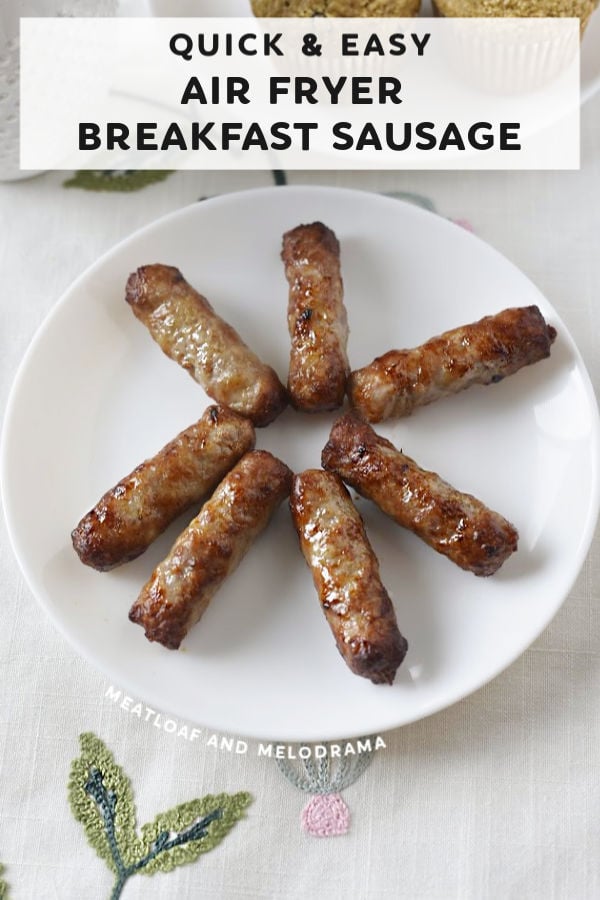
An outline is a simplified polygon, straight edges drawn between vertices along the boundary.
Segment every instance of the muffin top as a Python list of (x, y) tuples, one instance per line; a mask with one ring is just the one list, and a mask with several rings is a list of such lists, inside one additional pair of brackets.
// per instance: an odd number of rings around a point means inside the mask
[(412, 16), (417, 14), (420, 4), (420, 0), (252, 0), (252, 8), (256, 16), (265, 17), (313, 17), (317, 16), (338, 17), (387, 17)]

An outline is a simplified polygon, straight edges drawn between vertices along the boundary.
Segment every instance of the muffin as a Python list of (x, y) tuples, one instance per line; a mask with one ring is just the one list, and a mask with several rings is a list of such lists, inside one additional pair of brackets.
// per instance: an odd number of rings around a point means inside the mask
[(589, 19), (597, 4), (597, 0), (434, 0), (433, 4), (435, 12), (441, 16), (470, 18), (487, 17), (568, 17), (579, 18), (582, 34)]
[(417, 16), (420, 6), (420, 0), (251, 0), (252, 8), (255, 15), (259, 17), (312, 17), (316, 16), (335, 17), (398, 17)]
[[(574, 69), (580, 42), (581, 29), (577, 27), (576, 16), (565, 29), (559, 17), (518, 16), (513, 12), (505, 17), (484, 14), (469, 18), (452, 18), (448, 56), (454, 72), (471, 87), (503, 96), (529, 94), (534, 91), (544, 90), (571, 66), (574, 77), (578, 77), (578, 72)], [(460, 0), (438, 0), (444, 2), (460, 4)], [(507, 3), (524, 2), (528, 0), (506, 0)], [(482, 0), (490, 5), (494, 0)], [(474, 0), (461, 0), (467, 4)]]

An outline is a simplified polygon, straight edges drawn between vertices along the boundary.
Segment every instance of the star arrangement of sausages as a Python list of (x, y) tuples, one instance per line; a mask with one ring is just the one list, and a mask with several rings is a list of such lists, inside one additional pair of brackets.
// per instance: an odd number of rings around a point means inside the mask
[[(339, 242), (331, 229), (319, 222), (297, 226), (283, 236), (282, 258), (289, 287), (288, 324), (291, 345), (287, 389), (270, 366), (263, 363), (176, 268), (160, 264), (142, 266), (128, 278), (125, 300), (164, 352), (188, 372), (215, 402), (200, 419), (108, 491), (72, 532), (73, 547), (83, 563), (104, 572), (139, 556), (186, 508), (204, 504), (145, 584), (129, 613), (130, 620), (142, 626), (148, 639), (176, 650), (230, 572), (235, 568), (286, 496), (304, 557), (310, 568), (320, 603), (342, 657), (352, 671), (377, 683), (391, 684), (409, 646), (398, 627), (394, 607), (380, 577), (378, 561), (346, 485), (378, 505), (385, 514), (465, 570), (479, 576), (491, 576), (518, 547), (516, 527), (473, 496), (458, 491), (433, 472), (427, 471), (373, 429), (372, 423), (410, 414), (415, 408), (476, 384), (492, 384), (548, 356), (557, 333), (535, 306), (509, 309), (434, 337), (416, 349), (391, 350), (361, 369), (352, 372), (347, 355), (348, 323), (344, 304)], [(339, 409), (348, 396), (351, 408), (336, 420), (321, 456), (321, 467), (295, 474), (272, 453), (255, 449), (255, 427), (266, 427), (289, 405), (308, 413)]]

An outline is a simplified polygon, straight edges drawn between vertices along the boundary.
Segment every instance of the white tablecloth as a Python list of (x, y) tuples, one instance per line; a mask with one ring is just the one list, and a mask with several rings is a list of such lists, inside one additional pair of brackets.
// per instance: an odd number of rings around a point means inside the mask
[[(113, 877), (86, 840), (68, 805), (66, 789), (71, 761), (79, 755), (79, 734), (92, 731), (104, 742), (132, 781), (139, 824), (178, 804), (208, 793), (247, 791), (254, 797), (245, 817), (216, 848), (191, 864), (151, 877), (133, 876), (122, 893), (125, 898), (194, 897), (278, 900), (310, 897), (414, 900), (559, 898), (581, 900), (600, 897), (600, 542), (597, 537), (576, 585), (552, 624), (514, 665), (475, 695), (428, 719), (384, 735), (386, 747), (375, 752), (370, 767), (341, 793), (352, 817), (346, 835), (320, 839), (300, 829), (300, 812), (310, 798), (282, 776), (275, 762), (253, 753), (236, 754), (177, 737), (124, 709), (107, 695), (108, 680), (75, 654), (48, 621), (22, 580), (3, 526), (0, 553), (0, 859), (12, 898), (102, 898), (110, 896)], [(469, 221), (475, 232), (511, 259), (536, 283), (561, 315), (579, 346), (595, 386), (600, 386), (600, 95), (582, 109), (582, 171), (570, 173), (446, 173), (288, 174), (290, 183), (319, 183), (414, 193), (429, 198), (441, 215)], [(4, 407), (15, 371), (34, 332), (72, 280), (106, 250), (139, 227), (202, 196), (272, 183), (270, 173), (181, 173), (132, 195), (63, 189), (64, 174), (49, 173), (28, 181), (0, 185), (0, 393)]]

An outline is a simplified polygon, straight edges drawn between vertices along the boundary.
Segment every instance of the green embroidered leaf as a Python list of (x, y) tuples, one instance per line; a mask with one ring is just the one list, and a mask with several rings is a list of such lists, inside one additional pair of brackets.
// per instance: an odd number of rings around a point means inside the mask
[(144, 853), (135, 829), (135, 808), (132, 790), (129, 780), (102, 741), (92, 733), (85, 733), (80, 736), (81, 756), (72, 762), (68, 790), (69, 800), (74, 816), (83, 825), (88, 841), (113, 872), (117, 872), (116, 858), (121, 859), (125, 866), (133, 865)]
[(158, 871), (168, 872), (180, 865), (195, 861), (203, 853), (215, 848), (243, 815), (245, 810), (253, 800), (246, 791), (234, 794), (208, 795), (202, 798), (185, 803), (157, 816), (155, 820), (142, 827), (142, 840), (146, 862), (139, 872), (150, 875)]
[[(0, 878), (0, 900), (8, 900), (9, 896), (8, 889), (8, 885), (4, 879)], [(5, 867), (0, 863), (0, 876), (4, 873)]]
[(172, 170), (80, 170), (75, 173), (73, 177), (64, 182), (64, 187), (96, 191), (130, 192), (137, 191), (151, 184), (163, 181), (171, 174)]
[(251, 799), (248, 793), (210, 795), (186, 803), (156, 817), (154, 821), (144, 826), (139, 837), (136, 832), (135, 807), (130, 782), (101, 740), (91, 733), (81, 734), (81, 756), (73, 761), (69, 781), (69, 801), (76, 819), (82, 823), (89, 842), (116, 876), (110, 900), (118, 900), (128, 879), (137, 873), (152, 874), (158, 871), (167, 872), (184, 863), (195, 861), (200, 854), (214, 848), (242, 816)]

